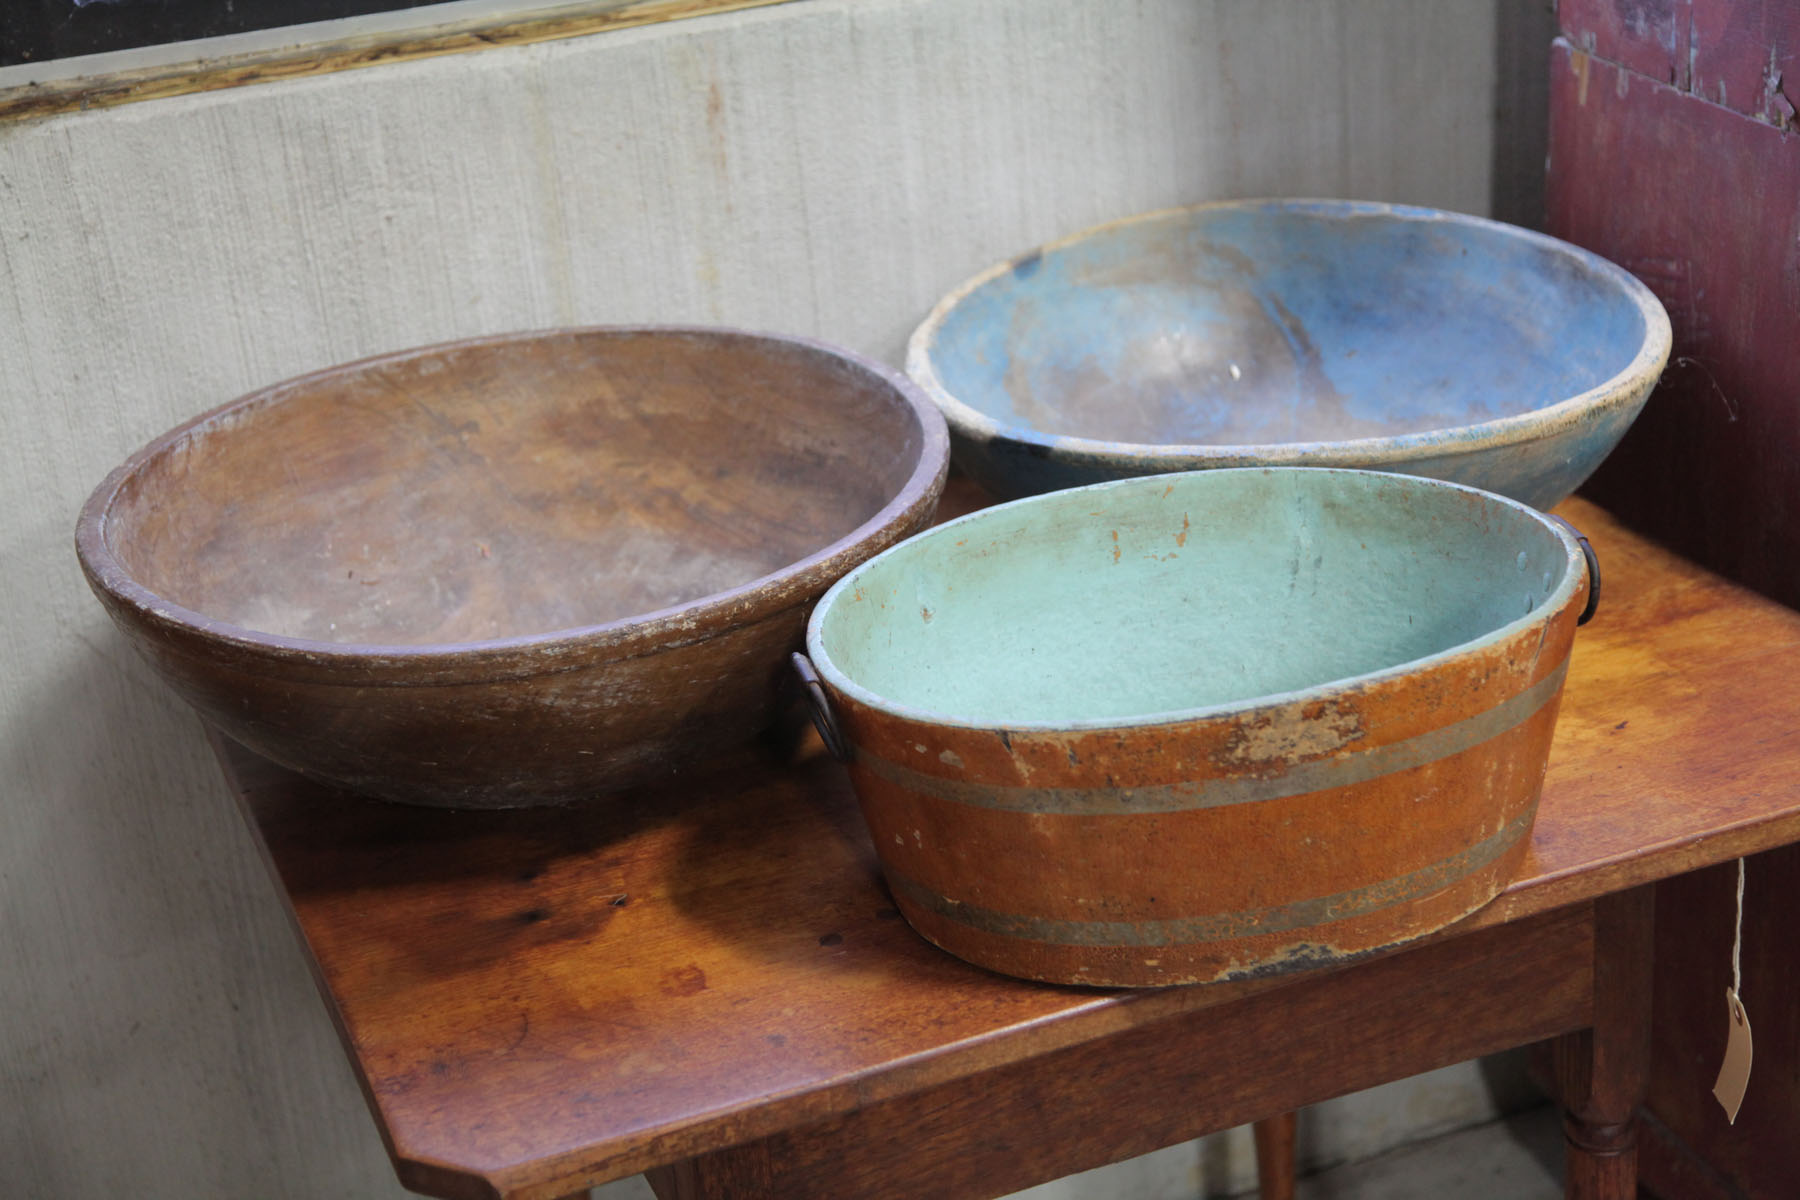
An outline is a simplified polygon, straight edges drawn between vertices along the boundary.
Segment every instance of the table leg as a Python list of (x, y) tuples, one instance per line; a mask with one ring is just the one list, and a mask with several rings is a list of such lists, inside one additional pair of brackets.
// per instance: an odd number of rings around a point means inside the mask
[(1564, 1109), (1566, 1152), (1565, 1197), (1569, 1200), (1636, 1200), (1636, 1113), (1648, 1082), (1654, 918), (1654, 887), (1646, 885), (1595, 901), (1594, 920), (1594, 993), (1592, 1027), (1556, 1039), (1555, 1061), (1558, 1089)]
[(1255, 1122), (1254, 1129), (1260, 1200), (1294, 1200), (1296, 1183), (1295, 1149), (1297, 1120), (1297, 1112), (1289, 1112)]

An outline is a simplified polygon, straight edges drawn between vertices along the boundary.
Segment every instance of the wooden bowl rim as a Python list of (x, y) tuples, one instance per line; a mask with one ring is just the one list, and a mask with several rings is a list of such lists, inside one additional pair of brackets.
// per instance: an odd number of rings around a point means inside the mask
[[(955, 434), (973, 441), (1009, 443), (1038, 448), (1050, 458), (1087, 467), (1136, 466), (1147, 472), (1242, 466), (1309, 466), (1382, 469), (1442, 456), (1545, 440), (1579, 426), (1591, 414), (1638, 403), (1658, 380), (1672, 350), (1672, 331), (1666, 310), (1650, 289), (1628, 271), (1604, 257), (1551, 236), (1486, 218), (1427, 207), (1345, 199), (1260, 198), (1217, 201), (1155, 210), (1092, 226), (987, 268), (963, 282), (940, 299), (909, 338), (905, 368), (941, 408)], [(989, 282), (1047, 254), (1124, 227), (1229, 210), (1253, 211), (1271, 209), (1342, 217), (1369, 217), (1446, 223), (1484, 230), (1570, 258), (1592, 274), (1611, 281), (1637, 308), (1645, 323), (1644, 339), (1628, 365), (1596, 386), (1550, 405), (1488, 421), (1387, 436), (1336, 440), (1257, 443), (1138, 443), (1053, 433), (1003, 422), (957, 398), (940, 380), (932, 360), (933, 345), (947, 318), (963, 299)]]
[(1319, 701), (1331, 702), (1345, 695), (1439, 669), (1563, 620), (1573, 620), (1591, 590), (1587, 562), (1574, 528), (1522, 502), (1465, 484), (1384, 471), (1331, 467), (1262, 466), (1237, 467), (1126, 478), (1026, 497), (986, 508), (943, 523), (909, 541), (956, 537), (977, 522), (1011, 520), (1030, 507), (1048, 505), (1073, 495), (1139, 488), (1149, 491), (1186, 477), (1204, 486), (1228, 486), (1231, 478), (1254, 474), (1360, 476), (1416, 491), (1445, 490), (1464, 493), (1515, 511), (1550, 532), (1564, 546), (1565, 570), (1556, 587), (1536, 609), (1439, 651), (1351, 676), (1320, 680), (1304, 687), (1189, 708), (1091, 718), (985, 721), (941, 712), (897, 701), (854, 680), (832, 659), (823, 642), (822, 627), (841, 595), (856, 587), (859, 576), (896, 548), (892, 547), (852, 569), (820, 598), (807, 623), (806, 652), (818, 674), (829, 687), (873, 711), (921, 725), (968, 730), (1004, 730), (1024, 737), (1143, 729), (1209, 721), (1249, 722), (1272, 710)]
[[(910, 515), (935, 501), (948, 472), (949, 435), (942, 413), (917, 384), (892, 367), (843, 347), (808, 337), (704, 325), (650, 324), (556, 327), (451, 340), (379, 354), (315, 370), (256, 389), (206, 411), (153, 439), (112, 471), (90, 495), (78, 518), (75, 541), (78, 558), (93, 590), (193, 653), (245, 657), (319, 671), (324, 678), (354, 666), (357, 686), (455, 683), (552, 674), (610, 661), (656, 653), (705, 640), (811, 600), (851, 568), (901, 539)], [(776, 570), (687, 602), (606, 622), (497, 639), (439, 644), (336, 643), (267, 633), (212, 617), (170, 600), (140, 583), (111, 550), (106, 538), (107, 521), (120, 489), (140, 468), (188, 437), (231, 413), (281, 401), (291, 391), (332, 377), (394, 362), (491, 345), (592, 334), (607, 335), (670, 335), (712, 341), (745, 341), (797, 347), (850, 365), (887, 384), (895, 397), (911, 409), (921, 430), (917, 457), (904, 484), (876, 514), (841, 537)]]

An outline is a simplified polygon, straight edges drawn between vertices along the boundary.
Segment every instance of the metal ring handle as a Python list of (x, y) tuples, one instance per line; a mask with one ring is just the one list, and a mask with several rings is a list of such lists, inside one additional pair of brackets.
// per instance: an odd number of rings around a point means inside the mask
[(1562, 526), (1577, 540), (1585, 559), (1589, 577), (1589, 589), (1585, 607), (1577, 621), (1578, 627), (1587, 624), (1594, 616), (1599, 604), (1601, 592), (1601, 573), (1597, 556), (1587, 537), (1568, 520), (1553, 514), (1545, 514), (1551, 520)]
[(828, 752), (840, 762), (848, 762), (850, 758), (849, 749), (837, 724), (834, 713), (815, 667), (804, 653), (794, 652), (791, 656), (791, 663), (805, 690), (812, 720)]

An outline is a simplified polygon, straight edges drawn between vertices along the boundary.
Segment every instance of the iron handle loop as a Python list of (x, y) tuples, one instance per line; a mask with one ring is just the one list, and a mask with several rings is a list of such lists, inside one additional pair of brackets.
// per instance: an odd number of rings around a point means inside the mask
[(795, 652), (791, 656), (791, 663), (805, 690), (812, 720), (829, 753), (840, 762), (848, 762), (850, 757), (848, 747), (838, 726), (835, 715), (814, 665), (805, 653)]
[(1553, 521), (1560, 525), (1575, 538), (1585, 558), (1589, 579), (1589, 587), (1587, 599), (1584, 609), (1577, 621), (1578, 627), (1587, 624), (1594, 616), (1599, 604), (1601, 592), (1601, 573), (1597, 556), (1587, 537), (1568, 520), (1553, 514), (1545, 514)]

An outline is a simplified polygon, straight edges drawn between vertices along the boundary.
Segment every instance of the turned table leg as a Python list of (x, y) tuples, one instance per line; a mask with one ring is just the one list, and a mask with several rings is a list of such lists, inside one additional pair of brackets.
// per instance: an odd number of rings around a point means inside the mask
[(1566, 1144), (1566, 1200), (1636, 1200), (1636, 1112), (1648, 1083), (1654, 914), (1654, 887), (1646, 885), (1595, 901), (1594, 926), (1595, 950), (1593, 1028), (1561, 1036), (1554, 1045), (1558, 1089), (1563, 1106)]
[(1295, 1151), (1297, 1114), (1292, 1111), (1255, 1122), (1254, 1129), (1260, 1200), (1294, 1200), (1296, 1183)]

